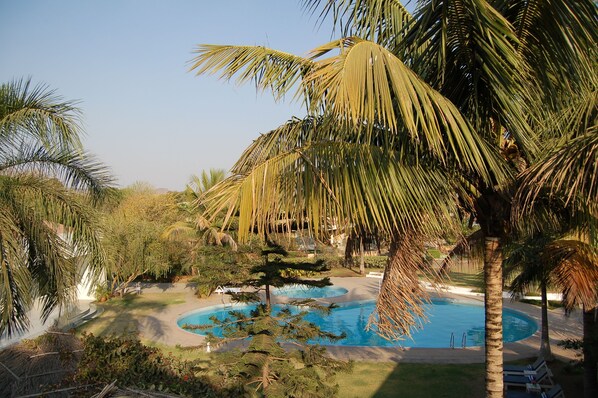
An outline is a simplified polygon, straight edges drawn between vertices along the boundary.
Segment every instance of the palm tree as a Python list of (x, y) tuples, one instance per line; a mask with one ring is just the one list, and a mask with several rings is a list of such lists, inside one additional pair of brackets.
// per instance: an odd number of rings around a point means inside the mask
[(82, 151), (79, 139), (79, 112), (72, 103), (63, 101), (44, 85), (33, 86), (28, 79), (1, 84), (0, 89), (0, 310), (0, 335), (9, 336), (27, 330), (29, 323), (27, 313), (37, 298), (42, 302), (42, 317), (45, 321), (53, 309), (69, 304), (75, 293), (74, 289), (80, 276), (77, 268), (82, 262), (92, 274), (97, 276), (102, 266), (103, 256), (100, 246), (96, 219), (92, 204), (105, 196), (110, 179), (103, 166)]
[(550, 279), (551, 265), (545, 263), (542, 254), (549, 242), (555, 238), (544, 236), (530, 237), (521, 241), (507, 245), (507, 253), (504, 261), (505, 273), (506, 279), (512, 278), (510, 285), (510, 289), (513, 295), (520, 296), (524, 294), (532, 288), (539, 287), (541, 294), (541, 340), (539, 356), (548, 361), (553, 360), (549, 339), (548, 306), (547, 290), (550, 284)]
[[(420, 162), (419, 172), (443, 173), (466, 209), (476, 216), (485, 237), (486, 325), (486, 388), (488, 396), (502, 396), (502, 266), (501, 240), (508, 235), (511, 206), (510, 190), (515, 174), (533, 161), (540, 147), (533, 128), (540, 119), (531, 117), (546, 108), (558, 109), (564, 93), (574, 91), (587, 76), (587, 65), (591, 64), (596, 47), (596, 8), (591, 0), (553, 2), (532, 1), (438, 0), (422, 2), (413, 18), (397, 0), (327, 1), (305, 1), (308, 8), (323, 7), (322, 15), (332, 15), (346, 38), (315, 48), (306, 58), (260, 47), (236, 46), (200, 46), (192, 69), (200, 73), (219, 73), (227, 80), (237, 75), (240, 82), (254, 81), (258, 89), (271, 89), (279, 98), (298, 85), (297, 96), (303, 98), (311, 115), (319, 115), (334, 126), (319, 125), (320, 138), (312, 142), (305, 141), (301, 135), (287, 137), (295, 147), (283, 157), (275, 154), (264, 164), (251, 163), (260, 151), (254, 144), (241, 161), (259, 168), (272, 167), (275, 162), (299, 162), (301, 173), (313, 167), (312, 181), (328, 186), (344, 182), (348, 194), (323, 192), (331, 197), (297, 195), (296, 191), (287, 190), (295, 202), (319, 201), (332, 206), (335, 212), (346, 203), (353, 205), (359, 200), (349, 197), (357, 185), (362, 189), (360, 199), (374, 197), (379, 168), (353, 174), (344, 180), (334, 180), (325, 157), (334, 157), (331, 149), (314, 161), (302, 162), (303, 149), (333, 140), (336, 151), (343, 151), (342, 142), (357, 144), (376, 143), (366, 148), (382, 148), (382, 155), (400, 159), (408, 154)], [(363, 225), (377, 224), (391, 233), (406, 233), (408, 228), (394, 228), (386, 210), (375, 215)], [(253, 196), (255, 207), (244, 209), (250, 216), (246, 220), (262, 223), (270, 217), (258, 208), (266, 203)], [(268, 150), (284, 136), (280, 134), (268, 141), (260, 141)], [(391, 209), (388, 203), (381, 206), (387, 210), (413, 211), (418, 206)], [(361, 200), (359, 208), (375, 209), (374, 203)], [(424, 195), (413, 193), (410, 200), (420, 203)], [(246, 186), (244, 206), (249, 206), (249, 182)], [(419, 210), (411, 215), (400, 214), (407, 219), (423, 214)], [(248, 172), (240, 168), (240, 176), (248, 176)], [(395, 191), (399, 184), (388, 184)], [(260, 199), (280, 200), (279, 196), (267, 198)]]
[(209, 172), (202, 170), (201, 176), (193, 175), (183, 194), (183, 199), (178, 204), (179, 208), (185, 216), (185, 219), (177, 222), (167, 227), (163, 234), (165, 238), (173, 240), (183, 240), (192, 247), (191, 252), (191, 261), (194, 262), (198, 247), (204, 244), (223, 245), (229, 245), (233, 251), (237, 251), (237, 244), (231, 235), (220, 230), (217, 224), (207, 219), (203, 214), (204, 210), (201, 203), (202, 196), (210, 189), (225, 179), (226, 172), (221, 169), (210, 169)]
[(552, 357), (549, 343), (547, 309), (547, 286), (551, 286), (555, 289), (562, 291), (564, 308), (568, 311), (572, 311), (581, 305), (584, 312), (583, 320), (584, 326), (584, 393), (586, 397), (595, 397), (598, 392), (598, 384), (596, 380), (598, 359), (595, 340), (598, 336), (595, 315), (598, 299), (598, 256), (594, 247), (571, 236), (563, 237), (545, 236), (526, 240), (524, 245), (518, 246), (506, 260), (506, 266), (509, 271), (511, 266), (521, 270), (511, 283), (514, 292), (522, 293), (535, 283), (541, 287), (542, 305), (542, 340), (539, 354), (549, 361)]
[[(310, 224), (317, 233), (325, 231), (331, 220), (344, 220), (349, 225), (359, 225), (362, 231), (373, 233), (377, 225), (383, 224), (397, 247), (412, 236), (422, 241), (427, 237), (435, 237), (455, 223), (453, 215), (457, 210), (452, 191), (446, 184), (446, 176), (439, 170), (425, 170), (418, 164), (416, 156), (400, 156), (402, 148), (399, 141), (391, 145), (383, 142), (392, 140), (380, 135), (368, 142), (351, 141), (337, 132), (334, 123), (308, 117), (302, 120), (296, 119), (258, 138), (245, 152), (232, 170), (232, 176), (207, 193), (204, 203), (208, 214), (238, 215), (239, 237), (244, 240), (251, 230), (262, 235), (282, 220), (300, 225)], [(389, 264), (388, 277), (382, 283), (387, 286), (380, 301), (378, 329), (390, 339), (408, 333), (414, 325), (413, 311), (423, 315), (418, 305), (427, 296), (416, 278), (400, 278), (404, 274), (413, 274), (425, 268), (422, 246), (419, 254), (403, 250), (393, 250)], [(393, 283), (397, 280), (405, 280), (404, 289), (400, 289)]]
[[(565, 224), (569, 230), (569, 238), (553, 241), (544, 251), (545, 261), (556, 266), (550, 271), (556, 284), (563, 289), (566, 308), (573, 308), (578, 302), (584, 306), (584, 395), (589, 398), (598, 395), (598, 323), (596, 319), (598, 304), (598, 220), (598, 122), (597, 100), (598, 76), (594, 63), (589, 69), (594, 71), (584, 82), (577, 96), (571, 97), (564, 108), (550, 117), (549, 130), (567, 131), (568, 135), (547, 141), (545, 156), (523, 174), (520, 187), (515, 198), (516, 206), (515, 218), (526, 219), (528, 223), (520, 228), (532, 232), (547, 228), (561, 228)], [(560, 217), (555, 217), (555, 211), (560, 211)]]

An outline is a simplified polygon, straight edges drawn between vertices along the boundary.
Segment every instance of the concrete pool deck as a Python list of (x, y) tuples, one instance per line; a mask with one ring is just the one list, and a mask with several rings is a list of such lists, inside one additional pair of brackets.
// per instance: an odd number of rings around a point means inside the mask
[[(146, 293), (184, 293), (185, 303), (166, 306), (161, 311), (158, 317), (139, 317), (138, 322), (140, 337), (170, 346), (198, 346), (204, 344), (204, 337), (181, 329), (176, 324), (178, 318), (184, 314), (197, 309), (231, 302), (229, 295), (214, 294), (206, 299), (198, 299), (194, 294), (195, 289), (193, 284), (177, 283), (175, 284), (145, 284), (142, 291)], [(454, 348), (408, 348), (327, 346), (328, 353), (338, 358), (368, 361), (427, 363), (484, 363), (484, 347)], [(562, 310), (550, 310), (549, 314), (550, 340), (552, 351), (557, 358), (565, 360), (575, 359), (575, 353), (570, 350), (565, 350), (557, 345), (560, 340), (571, 338), (581, 338), (582, 334), (581, 314), (579, 311), (569, 316), (565, 316)], [(345, 295), (328, 299), (320, 299), (324, 302), (334, 301), (339, 302), (358, 300), (374, 299), (378, 292), (379, 279), (349, 276), (348, 278), (331, 278), (331, 282), (336, 286), (345, 287), (349, 292)], [(540, 345), (540, 329), (529, 338), (513, 343), (504, 343), (504, 360), (509, 361), (537, 356)], [(465, 289), (446, 287), (440, 290), (440, 296), (483, 303), (483, 294), (472, 293)], [(540, 307), (513, 301), (505, 297), (504, 307), (520, 311), (534, 319), (540, 327), (541, 313)], [(436, 290), (430, 289), (431, 294), (435, 294)], [(281, 298), (277, 302), (285, 301)]]

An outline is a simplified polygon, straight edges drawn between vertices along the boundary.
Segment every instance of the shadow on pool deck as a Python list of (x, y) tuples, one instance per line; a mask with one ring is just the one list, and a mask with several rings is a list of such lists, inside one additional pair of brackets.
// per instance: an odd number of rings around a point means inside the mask
[[(195, 346), (203, 344), (205, 337), (180, 329), (176, 323), (177, 319), (186, 313), (200, 308), (222, 304), (230, 300), (228, 296), (215, 294), (207, 299), (197, 299), (194, 295), (194, 288), (192, 284), (153, 284), (144, 286), (143, 292), (185, 293), (185, 303), (166, 306), (161, 309), (159, 316), (142, 317), (138, 324), (141, 337), (167, 345)], [(337, 358), (370, 361), (385, 361), (423, 363), (484, 363), (484, 347), (454, 348), (410, 348), (327, 346), (329, 353)], [(579, 313), (569, 317), (565, 316), (562, 310), (551, 310), (549, 314), (551, 345), (554, 355), (563, 360), (575, 359), (575, 352), (557, 347), (557, 342), (567, 338), (580, 338), (583, 330)], [(324, 302), (340, 302), (373, 299), (378, 295), (378, 280), (370, 278), (337, 278), (330, 278), (334, 285), (346, 288), (349, 292), (343, 296), (318, 300)], [(529, 338), (513, 343), (504, 343), (504, 361), (533, 357), (538, 354), (540, 343), (540, 330)], [(526, 313), (540, 325), (540, 308), (535, 306), (505, 299), (504, 306)], [(479, 303), (484, 301), (481, 295), (460, 295), (452, 293), (442, 292), (442, 296), (465, 300), (470, 300)], [(275, 296), (275, 302), (286, 302), (285, 297)]]

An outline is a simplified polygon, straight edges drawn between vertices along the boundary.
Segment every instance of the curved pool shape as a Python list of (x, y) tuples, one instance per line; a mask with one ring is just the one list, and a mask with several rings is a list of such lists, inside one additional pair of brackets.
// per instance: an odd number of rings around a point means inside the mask
[(295, 299), (318, 298), (328, 298), (341, 296), (347, 293), (349, 291), (344, 288), (336, 286), (326, 286), (321, 288), (313, 287), (306, 285), (299, 284), (295, 285), (289, 285), (281, 288), (277, 288), (273, 290), (274, 295), (286, 296), (286, 297)]
[[(390, 342), (377, 335), (372, 331), (365, 330), (370, 315), (375, 307), (375, 301), (352, 302), (341, 304), (327, 316), (312, 312), (306, 315), (306, 319), (320, 326), (322, 330), (338, 334), (345, 332), (347, 337), (337, 342), (319, 341), (313, 342), (322, 344), (348, 346), (391, 346), (433, 348), (449, 348), (451, 339), (451, 333), (454, 337), (454, 347), (461, 347), (465, 335), (465, 346), (484, 346), (484, 308), (479, 305), (467, 304), (440, 299), (434, 299), (431, 304), (424, 305), (429, 322), (424, 324), (421, 329), (413, 331), (412, 337), (398, 342)], [(505, 342), (513, 342), (527, 338), (537, 331), (537, 325), (535, 321), (523, 313), (508, 309), (503, 309), (503, 337)], [(221, 320), (226, 318), (231, 307), (225, 309), (220, 306), (214, 306), (191, 313), (180, 318), (177, 323), (180, 327), (185, 324), (211, 324), (210, 317), (216, 316)], [(247, 313), (256, 306), (244, 305), (235, 305), (233, 308)], [(210, 331), (217, 336), (222, 337), (220, 328), (214, 328)], [(194, 333), (205, 334), (206, 330), (195, 330)], [(280, 305), (274, 305), (274, 311), (284, 307)]]

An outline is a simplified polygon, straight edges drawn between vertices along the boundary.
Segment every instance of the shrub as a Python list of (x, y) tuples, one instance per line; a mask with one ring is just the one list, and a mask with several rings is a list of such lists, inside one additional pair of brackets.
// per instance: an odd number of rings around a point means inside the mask
[(130, 386), (194, 396), (211, 397), (222, 396), (223, 392), (219, 391), (206, 380), (196, 376), (191, 363), (164, 355), (156, 348), (148, 347), (142, 344), (139, 340), (121, 337), (97, 337), (92, 334), (84, 334), (82, 340), (84, 347), (84, 352), (75, 375), (75, 381), (82, 384), (89, 383), (111, 383), (116, 379), (119, 386)]
[(387, 264), (388, 260), (388, 256), (366, 256), (364, 261), (366, 269), (367, 268), (385, 268)]

